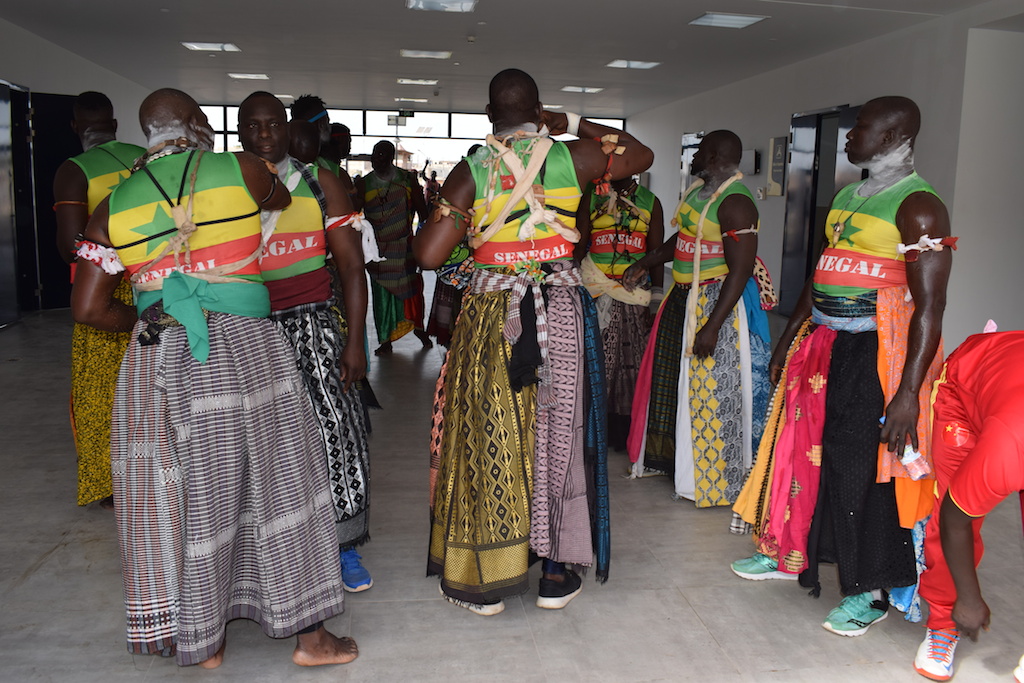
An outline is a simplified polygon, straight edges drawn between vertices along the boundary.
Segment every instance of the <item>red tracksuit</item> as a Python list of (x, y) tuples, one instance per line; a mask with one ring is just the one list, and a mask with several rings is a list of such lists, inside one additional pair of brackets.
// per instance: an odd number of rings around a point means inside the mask
[(947, 360), (933, 406), (932, 456), (935, 468), (937, 501), (927, 528), (924, 550), (928, 569), (921, 575), (920, 592), (930, 606), (928, 627), (934, 629), (955, 627), (951, 614), (956, 598), (956, 590), (942, 551), (939, 530), (939, 512), (941, 503), (948, 490), (954, 504), (973, 518), (975, 562), (979, 563), (984, 552), (980, 531), (985, 515), (1011, 493), (1022, 491), (1022, 510), (1024, 506), (1024, 385), (1024, 331), (972, 335)]

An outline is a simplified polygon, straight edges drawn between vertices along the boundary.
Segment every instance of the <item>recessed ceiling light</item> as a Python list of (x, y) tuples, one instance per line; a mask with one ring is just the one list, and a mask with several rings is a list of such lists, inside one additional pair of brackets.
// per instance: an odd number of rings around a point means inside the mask
[(548, 104), (544, 103), (544, 109), (554, 110), (555, 109), (559, 109), (563, 108), (564, 105), (558, 104)]
[(627, 60), (617, 59), (610, 62), (605, 66), (615, 68), (644, 69), (650, 69), (660, 65), (660, 62), (650, 62)]
[(474, 10), (477, 0), (406, 0), (406, 4), (407, 8), (417, 10), (452, 12), (471, 12)]
[(449, 59), (452, 55), (452, 51), (432, 51), (418, 50), (400, 49), (400, 56), (408, 58), (441, 59)]
[(233, 79), (246, 80), (269, 80), (270, 78), (267, 74), (255, 73), (228, 73), (228, 76)]
[(240, 48), (232, 43), (195, 42), (181, 42), (181, 45), (192, 51), (227, 52), (241, 52)]
[(276, 94), (273, 96), (279, 99), (295, 99), (293, 95), (287, 94)]
[(691, 25), (741, 29), (769, 18), (768, 16), (758, 15), (723, 13), (707, 12), (702, 16), (690, 22)]
[(604, 88), (569, 85), (560, 89), (564, 92), (594, 94), (602, 92)]
[(398, 78), (396, 83), (404, 85), (421, 85), (430, 86), (437, 85), (438, 81), (437, 79), (420, 79)]
[(415, 98), (398, 97), (394, 98), (394, 102), (403, 102), (422, 103), (426, 103), (430, 100), (423, 98)]

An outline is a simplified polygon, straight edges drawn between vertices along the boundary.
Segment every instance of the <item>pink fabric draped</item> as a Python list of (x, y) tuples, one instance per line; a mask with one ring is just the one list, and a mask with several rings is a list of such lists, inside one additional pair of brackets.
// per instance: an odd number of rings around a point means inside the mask
[(832, 348), (837, 332), (824, 326), (818, 326), (793, 355), (788, 365), (785, 404), (785, 421), (776, 446), (768, 515), (765, 530), (759, 540), (760, 552), (778, 559), (780, 572), (799, 573), (807, 567), (807, 538), (818, 495), (821, 468), (822, 438), (825, 416), (825, 400)]
[(663, 308), (662, 306), (655, 317), (642, 358), (638, 373), (631, 414), (631, 421), (632, 427), (627, 439), (627, 453), (631, 463), (636, 463), (639, 458), (646, 432), (647, 412), (650, 398), (656, 341)]

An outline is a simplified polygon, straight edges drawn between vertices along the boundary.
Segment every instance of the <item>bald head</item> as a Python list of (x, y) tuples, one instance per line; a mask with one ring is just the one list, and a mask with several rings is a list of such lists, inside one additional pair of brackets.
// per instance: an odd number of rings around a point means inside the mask
[(541, 108), (538, 88), (533, 78), (528, 74), (518, 69), (506, 69), (494, 76), (489, 85), (489, 101), (487, 112), (491, 120), (498, 128), (503, 124), (515, 124), (527, 122), (540, 122)]
[(900, 139), (909, 140), (912, 146), (920, 130), (921, 116), (919, 108), (913, 100), (902, 96), (885, 96), (871, 100), (861, 107), (861, 114), (874, 119), (880, 124), (895, 131)]
[(742, 144), (739, 137), (731, 131), (725, 130), (716, 130), (703, 137), (698, 148), (691, 162), (691, 173), (695, 176), (703, 179), (710, 184), (714, 181), (715, 186), (737, 171), (742, 155)]
[(139, 118), (141, 126), (151, 145), (164, 140), (185, 137), (208, 149), (212, 148), (213, 134), (207, 119), (194, 99), (182, 91), (170, 88), (165, 88), (156, 91), (147, 96), (140, 107)]
[(717, 130), (711, 132), (703, 138), (701, 145), (707, 145), (708, 150), (712, 152), (720, 159), (723, 166), (729, 166), (738, 167), (742, 157), (742, 144), (740, 138), (730, 130)]
[(107, 96), (102, 93), (94, 91), (86, 91), (76, 97), (73, 106), (73, 117), (79, 121), (108, 121), (113, 119), (113, 105)]
[(102, 93), (94, 91), (86, 91), (76, 97), (73, 106), (73, 119), (71, 125), (74, 132), (78, 135), (84, 149), (88, 149), (95, 145), (115, 138), (117, 123), (114, 116), (112, 103), (107, 96)]

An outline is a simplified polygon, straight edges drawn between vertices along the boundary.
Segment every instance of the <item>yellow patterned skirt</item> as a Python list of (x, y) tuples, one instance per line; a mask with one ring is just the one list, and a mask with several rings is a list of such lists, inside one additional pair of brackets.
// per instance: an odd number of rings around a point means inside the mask
[[(73, 331), (72, 344), (72, 365), (71, 420), (76, 446), (78, 466), (78, 505), (85, 505), (112, 495), (110, 449), (110, 430), (112, 407), (120, 365), (130, 338), (130, 333), (115, 333), (98, 330), (87, 325), (76, 324)], [(129, 305), (133, 304), (132, 289), (127, 280), (122, 280), (115, 292), (116, 298)]]
[(444, 403), (440, 455), (434, 495), (428, 566), (428, 575), (440, 575), (445, 592), (458, 599), (478, 603), (496, 600), (527, 591), (536, 386), (531, 385), (518, 392), (511, 389), (508, 371), (511, 346), (501, 335), (507, 308), (508, 292), (467, 295), (458, 325), (455, 329), (443, 379)]

